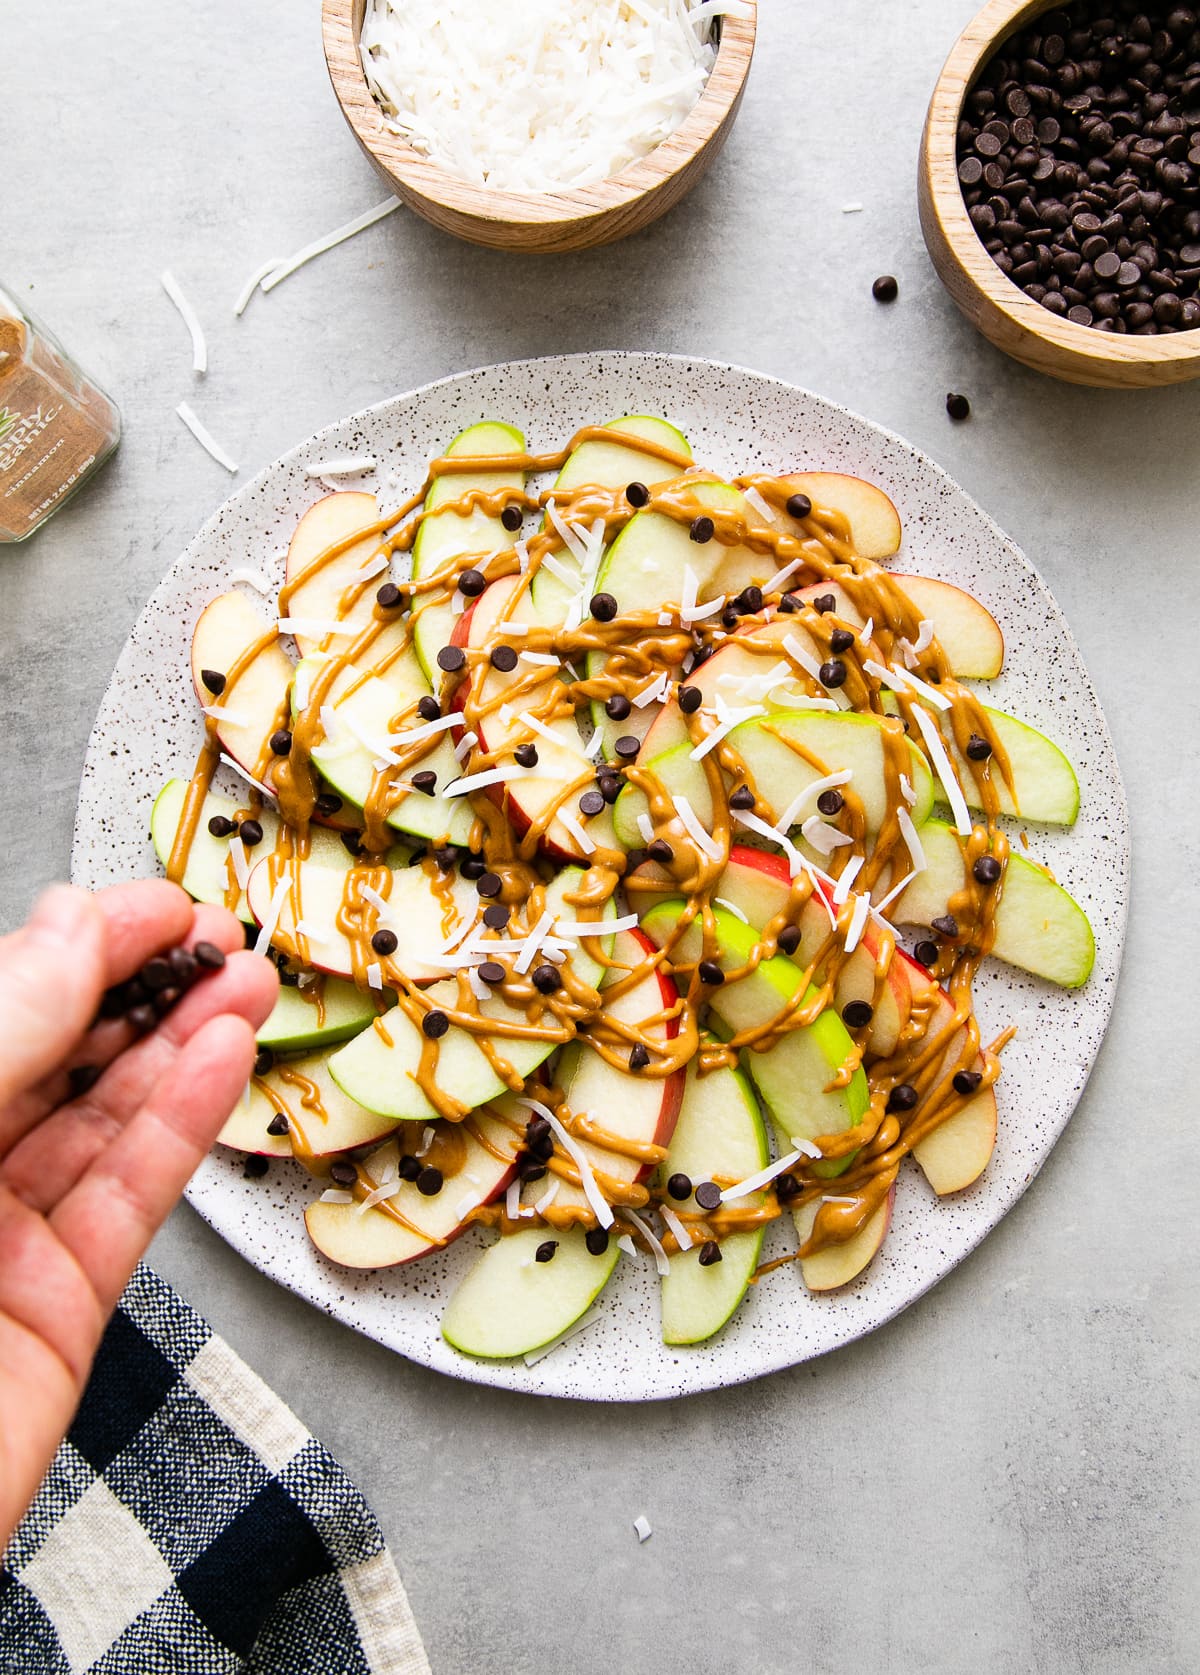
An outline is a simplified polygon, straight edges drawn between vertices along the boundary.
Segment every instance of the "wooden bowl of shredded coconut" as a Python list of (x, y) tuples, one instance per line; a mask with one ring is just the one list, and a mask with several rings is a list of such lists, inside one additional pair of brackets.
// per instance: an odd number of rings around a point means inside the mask
[(536, 252), (577, 250), (609, 243), (643, 228), (679, 201), (714, 161), (736, 117), (748, 74), (755, 40), (756, 0), (521, 0), (520, 5), (496, 5), (494, 0), (323, 0), (324, 45), (331, 81), (347, 122), (376, 169), (406, 204), (434, 224), (468, 241), (496, 248)]

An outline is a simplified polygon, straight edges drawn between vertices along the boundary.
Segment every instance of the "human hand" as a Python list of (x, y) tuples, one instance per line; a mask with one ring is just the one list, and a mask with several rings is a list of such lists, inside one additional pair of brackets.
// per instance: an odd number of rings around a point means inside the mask
[[(26, 926), (0, 940), (0, 1555), (53, 1457), (78, 1405), (103, 1328), (133, 1268), (216, 1135), (252, 1073), (256, 1029), (273, 1007), (279, 981), (271, 962), (244, 951), (242, 925), (225, 909), (194, 905), (175, 884), (146, 880), (92, 894), (60, 885), (43, 895)], [(191, 987), (151, 1033), (138, 1037), (124, 1019), (94, 1021), (104, 990), (133, 976), (151, 955), (200, 941), (212, 943), (228, 956), (223, 968)], [(85, 1066), (104, 1067), (94, 1085), (80, 1091), (92, 1073)]]

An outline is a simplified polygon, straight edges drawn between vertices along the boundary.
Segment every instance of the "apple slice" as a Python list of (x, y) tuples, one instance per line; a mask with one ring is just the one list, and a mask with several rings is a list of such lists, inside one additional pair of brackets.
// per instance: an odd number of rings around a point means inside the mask
[[(511, 1359), (534, 1351), (552, 1342), (586, 1313), (610, 1279), (621, 1253), (614, 1237), (603, 1253), (594, 1255), (588, 1250), (583, 1228), (571, 1228), (549, 1234), (545, 1228), (527, 1228), (505, 1236), (487, 1249), (457, 1288), (442, 1319), (442, 1335), (451, 1346), (476, 1358)], [(534, 1253), (550, 1241), (555, 1246), (552, 1260), (539, 1262)]]
[[(783, 1149), (791, 1151), (794, 1136), (809, 1141), (854, 1127), (868, 1107), (869, 1091), (863, 1069), (857, 1066), (845, 1087), (831, 1086), (833, 1076), (855, 1050), (851, 1038), (838, 1015), (827, 1007), (812, 1024), (791, 1029), (765, 1051), (747, 1051), (744, 1062), (776, 1125)], [(709, 1009), (730, 1034), (762, 1026), (792, 1008), (800, 975), (789, 958), (777, 956), (760, 961), (745, 977), (710, 990)], [(758, 945), (757, 933), (723, 908), (713, 908), (718, 960), (723, 970), (741, 969), (751, 960)], [(658, 904), (641, 918), (642, 929), (656, 946), (662, 947), (673, 937), (685, 904), (678, 897)], [(702, 956), (701, 926), (693, 922), (673, 949), (671, 957), (675, 967), (690, 965)], [(850, 1164), (850, 1157), (816, 1167), (826, 1173), (840, 1173)]]
[[(880, 561), (898, 552), (902, 539), (901, 520), (893, 502), (876, 484), (852, 475), (833, 472), (799, 472), (779, 479), (788, 494), (803, 493), (810, 499), (816, 512), (835, 512), (846, 518), (854, 551), (861, 557)], [(780, 518), (798, 532), (802, 526), (783, 512)]]
[[(452, 561), (471, 555), (480, 559), (511, 546), (513, 537), (503, 527), (499, 514), (478, 505), (466, 513), (445, 511), (422, 519), (413, 549), (413, 580), (424, 580)], [(413, 617), (414, 646), (428, 679), (436, 684), (441, 679), (436, 660), (438, 652), (450, 643), (456, 620), (449, 593), (418, 595)], [(437, 475), (424, 503), (427, 515), (474, 492), (488, 496), (508, 491), (520, 502), (527, 477), (523, 470), (478, 470)], [(455, 437), (446, 450), (447, 458), (524, 455), (526, 439), (518, 429), (505, 423), (488, 421), (470, 426)]]
[[(327, 703), (332, 707), (334, 729), (312, 751), (312, 761), (327, 782), (350, 803), (361, 809), (372, 792), (381, 749), (396, 748), (397, 736), (421, 726), (415, 705), (430, 690), (414, 655), (408, 653), (383, 675), (360, 675), (351, 666), (339, 671), (330, 686)], [(434, 771), (437, 789), (433, 797), (414, 791), (405, 794), (387, 816), (387, 823), (396, 830), (432, 841), (468, 845), (474, 816), (465, 798), (446, 797), (443, 790), (461, 775), (448, 734), (433, 735), (431, 745), (414, 765), (412, 771)], [(309, 659), (298, 666), (298, 685), (309, 670)]]
[[(1073, 766), (1060, 748), (1038, 730), (1006, 713), (984, 706), (988, 720), (1007, 756), (1016, 795), (1014, 799), (995, 763), (988, 764), (989, 776), (997, 792), (999, 812), (1031, 821), (1070, 825), (1077, 819), (1079, 804), (1079, 785)], [(976, 780), (979, 765), (968, 763), (951, 738), (949, 752), (969, 807), (983, 807)], [(935, 794), (938, 801), (947, 801), (940, 783)]]
[(357, 1034), (373, 1020), (378, 1010), (372, 997), (361, 993), (353, 984), (333, 978), (303, 988), (289, 985), (281, 986), (275, 1006), (257, 1033), (258, 1044), (284, 1053), (337, 1044)]
[[(315, 623), (339, 621), (359, 632), (372, 620), (376, 592), (385, 574), (363, 575), (364, 570), (372, 570), (381, 551), (378, 499), (373, 493), (341, 491), (326, 495), (303, 514), (293, 534), (286, 558), (287, 617)], [(302, 628), (292, 634), (303, 658), (318, 650), (326, 636), (323, 632), (308, 633)], [(315, 562), (336, 545), (369, 530), (343, 552), (314, 568)]]
[[(721, 1178), (731, 1183), (746, 1179), (767, 1165), (769, 1156), (766, 1131), (749, 1081), (737, 1071), (725, 1067), (700, 1078), (694, 1061), (689, 1067), (682, 1105), (667, 1157), (659, 1172), (663, 1181), (680, 1172), (696, 1183)], [(700, 1244), (669, 1257), (670, 1272), (660, 1282), (663, 1342), (680, 1345), (703, 1342), (718, 1332), (739, 1306), (758, 1264), (764, 1231), (762, 1226), (721, 1239), (721, 1261), (705, 1267), (699, 1264)], [(765, 1194), (759, 1193), (738, 1201), (738, 1207), (760, 1206)], [(687, 1212), (703, 1216), (692, 1198), (686, 1205)], [(678, 1214), (686, 1207), (671, 1201)]]
[[(995, 1146), (998, 1118), (994, 1087), (986, 1086), (913, 1148), (913, 1155), (935, 1192), (941, 1196), (964, 1189), (978, 1179), (989, 1162)], [(965, 1043), (965, 1030), (959, 1029), (949, 1040), (934, 1089), (955, 1071)], [(951, 1025), (955, 1010), (946, 992), (942, 990), (928, 1026), (929, 1037), (936, 1038)], [(985, 1063), (981, 1054), (976, 1057), (973, 1068), (982, 1072)], [(922, 1110), (918, 1106), (913, 1118), (918, 1121)]]
[[(1069, 989), (1085, 983), (1094, 965), (1095, 943), (1089, 920), (1073, 898), (1042, 869), (1013, 851), (1009, 858), (996, 918), (995, 939), (989, 952), (1001, 960)], [(929, 820), (921, 827), (920, 836), (927, 864), (892, 906), (891, 916), (897, 923), (930, 926), (935, 918), (953, 911), (952, 900), (967, 888), (966, 869), (959, 838), (952, 828), (940, 821)]]
[[(465, 1112), (494, 1100), (518, 1079), (523, 1080), (562, 1043), (551, 1036), (526, 1036), (529, 1020), (525, 1009), (509, 1005), (499, 993), (476, 1002), (481, 1016), (514, 1028), (520, 1033), (477, 1036), (454, 1024), (432, 1046), (436, 1049), (432, 1077), (444, 1100)], [(331, 1058), (330, 1073), (350, 1098), (393, 1119), (431, 1121), (442, 1115), (417, 1084), (417, 1071), (430, 1055), (431, 1044), (398, 1004)], [(582, 938), (568, 960), (573, 975), (591, 986), (600, 981), (602, 968), (595, 956), (610, 945), (609, 938)], [(551, 881), (545, 891), (545, 907), (567, 919), (576, 916), (566, 905), (566, 896), (579, 885), (579, 871), (570, 868)], [(453, 980), (436, 983), (425, 992), (434, 1007), (454, 1012), (458, 1007), (458, 982)], [(610, 901), (605, 916), (615, 912)]]
[[(364, 963), (378, 963), (383, 984), (394, 984), (401, 974), (422, 985), (445, 977), (447, 968), (426, 958), (440, 950), (450, 936), (465, 931), (478, 917), (479, 898), (473, 886), (456, 873), (445, 879), (431, 859), (410, 866), (406, 851), (400, 850), (400, 861), (392, 860), (384, 916), (368, 899), (362, 902), (362, 930), (366, 944), (377, 929), (391, 929), (400, 939), (395, 953), (384, 956), (367, 949)], [(360, 881), (373, 879), (375, 866), (358, 866), (342, 848), (343, 864), (337, 868), (306, 860), (286, 864), (292, 887), (282, 901), (271, 943), (302, 964), (337, 977), (354, 978), (357, 969), (352, 941), (338, 925), (345, 901), (357, 902)], [(261, 925), (270, 911), (273, 889), (270, 862), (265, 860), (254, 867), (246, 890), (255, 921)]]
[(349, 1204), (318, 1200), (307, 1207), (304, 1220), (310, 1237), (320, 1252), (338, 1265), (358, 1269), (373, 1269), (406, 1264), (447, 1246), (472, 1223), (472, 1211), (501, 1195), (515, 1175), (521, 1135), (485, 1111), (476, 1112), (460, 1124), (441, 1124), (422, 1162), (440, 1169), (444, 1184), (434, 1196), (424, 1196), (414, 1182), (393, 1179), (394, 1191), (380, 1203), (364, 1210), (361, 1193), (383, 1183), (384, 1169), (395, 1168), (399, 1160), (399, 1142), (391, 1141), (360, 1165), (356, 1201)]
[[(519, 836), (537, 828), (541, 848), (553, 858), (588, 861), (590, 854), (555, 812), (561, 804), (579, 819), (592, 845), (615, 848), (610, 809), (584, 818), (577, 808), (579, 796), (594, 785), (597, 763), (587, 755), (572, 711), (553, 715), (568, 700), (556, 670), (519, 661), (512, 671), (502, 671), (482, 660), (474, 670), (468, 703), (480, 748), (515, 776), (490, 791)], [(497, 627), (507, 621), (531, 621), (536, 609), (517, 576), (499, 580), (487, 589), (456, 630), (456, 641), (477, 649), (498, 644)], [(536, 767), (525, 771), (516, 764), (513, 754), (521, 744), (533, 744), (539, 756)], [(529, 713), (542, 722), (553, 738), (520, 718)], [(519, 637), (508, 642), (519, 647)]]
[[(650, 487), (678, 476), (687, 466), (636, 448), (638, 439), (666, 449), (683, 461), (690, 461), (692, 452), (685, 436), (662, 418), (637, 415), (614, 420), (602, 427), (615, 433), (613, 442), (587, 439), (572, 452), (555, 482), (555, 491), (564, 498), (588, 487), (620, 489), (637, 480)], [(559, 566), (571, 580), (565, 580), (545, 566), (539, 567), (531, 586), (532, 601), (541, 622), (562, 623), (585, 578), (578, 561), (568, 550), (555, 555)]]
[[(216, 838), (208, 829), (209, 820), (217, 816), (231, 819), (248, 805), (210, 790), (204, 798), (189, 851), (182, 887), (194, 900), (220, 905), (232, 905), (232, 909), (246, 924), (255, 922), (244, 892), (238, 889), (230, 855), (230, 838)], [(150, 833), (158, 858), (165, 868), (168, 863), (189, 787), (189, 781), (175, 777), (166, 782), (155, 801), (151, 814)], [(264, 828), (263, 852), (275, 849), (279, 822), (273, 810), (265, 806), (255, 817)], [(248, 851), (248, 860), (253, 861), (255, 851)]]
[[(999, 624), (983, 604), (968, 592), (940, 579), (907, 573), (889, 572), (917, 610), (919, 617), (932, 623), (935, 635), (955, 675), (959, 678), (991, 679), (1001, 674), (1004, 658), (1004, 640)], [(829, 591), (828, 587), (816, 587), (813, 592)]]
[[(196, 623), (191, 644), (191, 675), (200, 704), (207, 708), (215, 707), (226, 713), (216, 721), (216, 733), (225, 752), (256, 778), (264, 758), (269, 766), (268, 739), (286, 716), (288, 696), (293, 676), (293, 665), (281, 647), (273, 625), (264, 621), (242, 594), (234, 591), (218, 596), (205, 607)], [(215, 695), (203, 677), (206, 671), (226, 678), (222, 693)]]
[[(799, 1262), (803, 1279), (810, 1292), (822, 1292), (844, 1286), (858, 1277), (866, 1268), (884, 1241), (890, 1224), (895, 1192), (894, 1186), (882, 1204), (853, 1238), (842, 1243), (833, 1244)], [(808, 1238), (820, 1206), (816, 1200), (801, 1206), (794, 1213), (795, 1228), (802, 1243)]]
[[(347, 1099), (328, 1074), (328, 1053), (320, 1052), (290, 1061), (252, 1079), (247, 1096), (239, 1100), (218, 1137), (219, 1143), (245, 1152), (284, 1157), (296, 1155), (321, 1157), (341, 1153), (388, 1137), (395, 1125)], [(281, 1113), (289, 1119), (290, 1131), (280, 1136), (267, 1132), (273, 1119)], [(293, 1144), (292, 1133), (302, 1141), (298, 1149)]]
[[(729, 746), (745, 765), (747, 782), (754, 788), (769, 824), (776, 824), (802, 792), (833, 771), (848, 771), (853, 775), (843, 791), (861, 800), (869, 836), (875, 835), (889, 811), (883, 729), (897, 724), (875, 714), (785, 711), (743, 722), (728, 734)], [(701, 823), (711, 830), (713, 813), (711, 797), (702, 764), (694, 759), (691, 746), (682, 745), (650, 761), (647, 767), (670, 796), (686, 795)], [(648, 801), (640, 788), (630, 785), (623, 790), (614, 808), (614, 830), (620, 842), (630, 849), (643, 842), (638, 817), (649, 813)], [(909, 779), (916, 796), (910, 813), (918, 827), (932, 809), (933, 781), (925, 758), (906, 740)], [(817, 812), (813, 798), (793, 815), (793, 828)], [(670, 838), (670, 828), (656, 834)]]

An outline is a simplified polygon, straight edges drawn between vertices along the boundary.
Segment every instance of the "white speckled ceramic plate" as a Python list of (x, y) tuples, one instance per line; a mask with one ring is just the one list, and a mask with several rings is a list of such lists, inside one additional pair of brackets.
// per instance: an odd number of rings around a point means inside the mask
[[(187, 667), (191, 630), (201, 607), (244, 565), (283, 577), (275, 558), (302, 511), (324, 491), (305, 476), (305, 463), (336, 454), (370, 452), (406, 491), (458, 430), (484, 418), (508, 419), (524, 428), (533, 449), (558, 447), (578, 426), (634, 411), (666, 414), (688, 434), (697, 459), (728, 475), (748, 469), (833, 468), (872, 478), (894, 498), (905, 524), (902, 568), (951, 579), (981, 597), (1002, 624), (1008, 647), (1007, 671), (987, 689), (992, 700), (1045, 730), (1069, 751), (1080, 777), (1083, 810), (1073, 831), (1033, 830), (1032, 848), (1089, 912), (1098, 941), (1095, 971), (1084, 990), (1068, 994), (990, 961), (978, 984), (978, 1008), (985, 1040), (1013, 1020), (1021, 1027), (1003, 1060), (998, 1149), (982, 1181), (961, 1195), (938, 1202), (914, 1167), (903, 1171), (888, 1241), (861, 1280), (837, 1294), (810, 1296), (790, 1263), (753, 1288), (728, 1328), (710, 1344), (690, 1349), (667, 1348), (660, 1342), (656, 1275), (641, 1259), (623, 1260), (601, 1302), (598, 1323), (533, 1366), (473, 1362), (447, 1346), (438, 1332), (442, 1304), (478, 1250), (477, 1234), (412, 1267), (361, 1275), (336, 1268), (316, 1253), (305, 1234), (301, 1211), (314, 1189), (300, 1169), (274, 1164), (266, 1181), (243, 1180), (240, 1158), (218, 1149), (202, 1166), (188, 1191), (192, 1204), (249, 1262), (342, 1321), (421, 1363), (459, 1377), (529, 1393), (606, 1400), (664, 1398), (736, 1383), (815, 1356), (869, 1332), (912, 1302), (964, 1258), (1015, 1202), (1045, 1160), (1080, 1097), (1110, 1016), (1126, 920), (1128, 829), (1123, 789), (1108, 730), (1072, 635), (1041, 578), (984, 512), (934, 464), (898, 438), (823, 399), (760, 374), (702, 361), (633, 353), (599, 353), (499, 365), (448, 379), (348, 418), (302, 444), (234, 495), (203, 528), (157, 589), (127, 643), (99, 712), (84, 769), (73, 853), (74, 878), (88, 887), (157, 872), (146, 834), (153, 796), (166, 776), (190, 772), (202, 733)], [(787, 1249), (791, 1225), (771, 1228), (765, 1255)]]

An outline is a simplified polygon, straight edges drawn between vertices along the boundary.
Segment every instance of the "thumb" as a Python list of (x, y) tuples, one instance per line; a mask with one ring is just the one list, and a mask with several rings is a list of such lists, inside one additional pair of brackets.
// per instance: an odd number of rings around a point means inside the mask
[(89, 1028), (102, 995), (104, 979), (103, 914), (91, 894), (67, 885), (54, 885), (40, 897), (26, 925), (0, 942), (0, 1104), (6, 1103), (55, 1069), (80, 1041)]

